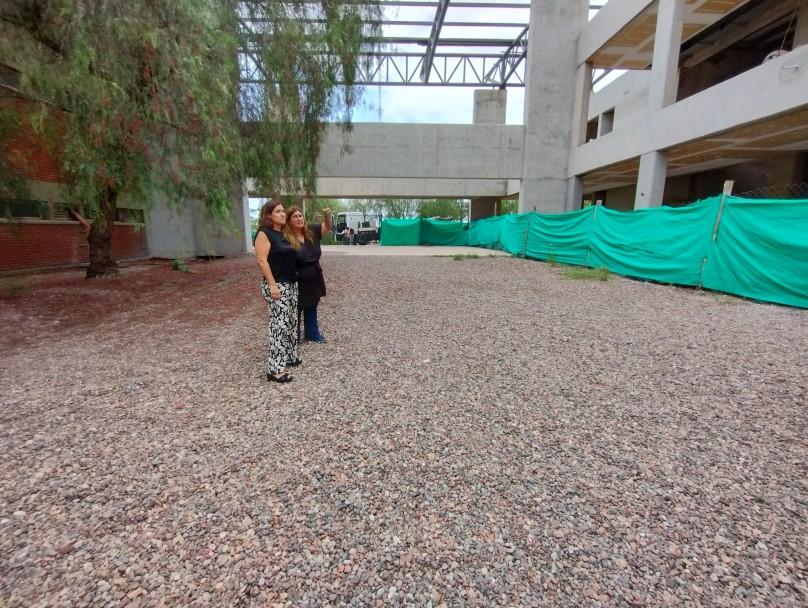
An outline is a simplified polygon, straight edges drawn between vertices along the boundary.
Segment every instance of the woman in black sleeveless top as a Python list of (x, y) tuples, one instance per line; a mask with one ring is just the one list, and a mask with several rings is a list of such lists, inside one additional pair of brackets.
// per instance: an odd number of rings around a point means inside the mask
[(326, 296), (326, 288), (322, 269), (320, 265), (322, 235), (330, 231), (332, 224), (330, 208), (323, 211), (323, 223), (306, 223), (302, 209), (294, 205), (286, 211), (286, 222), (283, 228), (283, 232), (289, 242), (296, 251), (297, 259), (299, 295), (298, 308), (298, 339), (300, 343), (300, 315), (303, 314), (304, 340), (321, 343), (326, 343), (326, 338), (320, 333), (318, 321), (318, 305), (321, 297)]
[(263, 278), (261, 285), (262, 295), (268, 304), (269, 314), (269, 346), (266, 364), (267, 380), (277, 382), (289, 382), (294, 378), (287, 370), (287, 366), (296, 366), (302, 362), (298, 357), (297, 337), (298, 317), (298, 293), (296, 252), (280, 231), (285, 223), (285, 212), (282, 204), (278, 201), (271, 200), (262, 207), (259, 222), (260, 227), (254, 243), (257, 262)]

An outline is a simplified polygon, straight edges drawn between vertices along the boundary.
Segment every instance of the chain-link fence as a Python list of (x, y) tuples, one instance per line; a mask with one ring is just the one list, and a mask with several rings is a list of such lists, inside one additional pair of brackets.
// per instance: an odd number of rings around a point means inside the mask
[(808, 183), (797, 183), (784, 185), (763, 187), (740, 193), (733, 193), (734, 196), (752, 199), (808, 199)]

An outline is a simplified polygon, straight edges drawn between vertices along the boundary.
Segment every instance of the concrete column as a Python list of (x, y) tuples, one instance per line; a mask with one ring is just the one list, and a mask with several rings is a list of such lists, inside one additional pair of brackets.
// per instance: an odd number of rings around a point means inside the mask
[(576, 68), (575, 81), (575, 101), (573, 109), (573, 115), (576, 121), (573, 125), (573, 142), (577, 145), (581, 145), (586, 143), (589, 107), (590, 98), (592, 87), (592, 75), (593, 71), (591, 63), (584, 63)]
[[(573, 119), (574, 117), (572, 140), (575, 145), (586, 144), (589, 106), (592, 84), (592, 64), (584, 63), (576, 68), (575, 81), (575, 103), (573, 109)], [(580, 208), (582, 197), (582, 181), (580, 177), (576, 176), (567, 179), (566, 197), (564, 211), (572, 211)]]
[[(659, 0), (648, 100), (648, 113), (653, 113), (676, 102), (678, 83), (678, 67), (685, 7), (685, 0)], [(637, 209), (660, 206), (663, 200), (667, 169), (667, 153), (656, 151), (644, 154), (640, 158), (640, 164), (634, 208)]]
[(478, 89), (474, 91), (473, 124), (489, 124), (504, 125), (506, 121), (507, 91), (505, 89), (491, 90)]
[(526, 61), (526, 80), (524, 114), (525, 139), (519, 212), (533, 209), (545, 213), (564, 212), (567, 202), (567, 171), (569, 151), (578, 134), (578, 123), (582, 107), (576, 109), (576, 88), (584, 78), (576, 77), (577, 66), (578, 37), (587, 20), (589, 2), (582, 0), (531, 0), (529, 39)]
[[(478, 89), (474, 91), (474, 101), (473, 124), (505, 124), (506, 117), (507, 93), (505, 89), (495, 90)], [(470, 199), (469, 220), (476, 220), (494, 216), (498, 214), (501, 201), (498, 197), (476, 197)]]
[(244, 234), (244, 252), (253, 252), (254, 248), (252, 238), (251, 222), (249, 204), (249, 195), (245, 190), (242, 194), (241, 211), (243, 216), (242, 218), (242, 222), (245, 227)]
[(485, 218), (497, 215), (499, 211), (500, 199), (496, 197), (477, 197), (470, 200), (470, 219), (471, 221)]
[(685, 0), (659, 0), (652, 64), (651, 77), (649, 87), (648, 110), (652, 113), (674, 103), (676, 99), (678, 84), (678, 66), (684, 17)]
[(581, 208), (583, 195), (582, 194), (582, 178), (575, 176), (577, 177), (568, 178), (567, 183), (567, 195), (565, 209), (566, 212), (577, 210)]
[(635, 198), (634, 209), (656, 207), (662, 204), (664, 193), (667, 169), (667, 153), (656, 151), (644, 154), (640, 158), (640, 163), (637, 187)]

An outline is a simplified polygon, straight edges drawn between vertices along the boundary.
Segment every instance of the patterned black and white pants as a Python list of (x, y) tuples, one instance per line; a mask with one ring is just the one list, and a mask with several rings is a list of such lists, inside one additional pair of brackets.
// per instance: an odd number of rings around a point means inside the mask
[(285, 369), (288, 363), (296, 361), (298, 357), (297, 332), (298, 324), (298, 283), (277, 282), (281, 295), (280, 299), (276, 300), (271, 297), (268, 282), (264, 278), (261, 285), (262, 296), (268, 304), (269, 320), (269, 345), (266, 366), (267, 373), (276, 374)]

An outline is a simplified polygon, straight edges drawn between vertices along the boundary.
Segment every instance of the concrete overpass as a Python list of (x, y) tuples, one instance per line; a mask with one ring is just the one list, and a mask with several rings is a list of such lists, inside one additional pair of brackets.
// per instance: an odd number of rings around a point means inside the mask
[[(373, 123), (357, 123), (347, 135), (334, 128), (327, 133), (318, 163), (318, 194), (325, 197), (348, 198), (356, 197), (369, 198), (444, 198), (507, 197), (519, 194), (519, 182), (522, 177), (525, 136), (523, 127), (499, 124), (448, 125)], [(482, 110), (493, 104), (501, 110), (500, 122), (504, 123), (505, 91), (475, 91), (475, 102)]]

